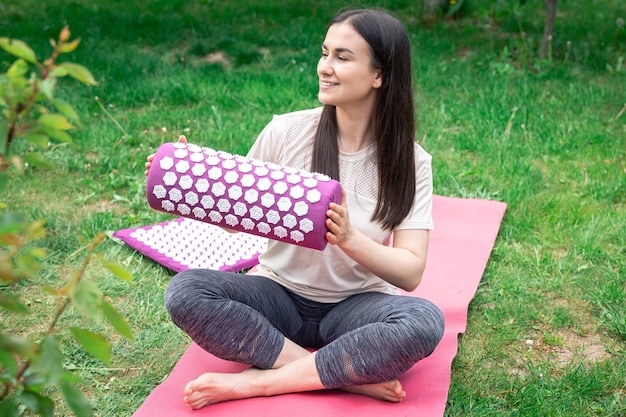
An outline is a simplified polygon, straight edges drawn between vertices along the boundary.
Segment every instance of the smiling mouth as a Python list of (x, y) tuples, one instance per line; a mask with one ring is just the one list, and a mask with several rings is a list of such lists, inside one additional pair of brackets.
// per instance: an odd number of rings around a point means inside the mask
[(338, 85), (338, 83), (334, 83), (322, 81), (320, 81), (320, 86), (323, 87), (330, 87)]

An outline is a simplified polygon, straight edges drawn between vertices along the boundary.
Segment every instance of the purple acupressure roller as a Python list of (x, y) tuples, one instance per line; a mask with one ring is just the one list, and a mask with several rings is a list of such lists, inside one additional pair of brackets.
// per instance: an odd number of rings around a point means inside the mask
[(150, 207), (157, 210), (284, 242), (319, 250), (323, 250), (327, 243), (325, 236), (327, 229), (325, 223), (327, 210), (331, 201), (340, 204), (342, 191), (340, 183), (325, 175), (286, 167), (191, 144), (179, 143), (165, 143), (158, 148), (148, 173), (146, 194)]

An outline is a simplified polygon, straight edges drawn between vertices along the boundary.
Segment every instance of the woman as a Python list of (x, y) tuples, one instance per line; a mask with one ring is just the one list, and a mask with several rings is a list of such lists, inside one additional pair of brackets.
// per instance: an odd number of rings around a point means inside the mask
[(306, 170), (325, 173), (342, 182), (343, 196), (341, 204), (330, 203), (327, 214), (327, 248), (319, 251), (271, 240), (254, 274), (243, 275), (209, 270), (188, 270), (174, 276), (165, 293), (166, 306), (174, 322), (205, 350), (221, 358), (249, 364), (253, 367), (238, 374), (205, 373), (186, 385), (183, 401), (193, 410), (218, 402), (245, 398), (324, 389), (341, 389), (397, 403), (407, 396), (397, 377), (433, 351), (443, 335), (443, 318), (438, 308), (427, 300), (399, 295), (398, 288), (411, 292), (419, 284), (426, 262), (429, 230), (432, 226), (432, 182), (430, 157), (414, 140), (414, 120), (409, 41), (403, 25), (386, 13), (373, 10), (356, 10), (338, 14), (328, 28), (317, 70), (319, 78), (319, 98), (324, 107), (275, 116), (251, 148), (248, 157)]

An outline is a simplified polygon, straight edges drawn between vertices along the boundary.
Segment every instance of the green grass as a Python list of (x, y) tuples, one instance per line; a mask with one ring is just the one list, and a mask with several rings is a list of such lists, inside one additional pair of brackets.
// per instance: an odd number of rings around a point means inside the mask
[[(466, 15), (450, 20), (425, 18), (417, 2), (388, 0), (359, 2), (389, 8), (407, 24), (413, 46), (419, 123), (417, 137), (432, 156), (437, 194), (503, 200), (509, 205), (492, 256), (470, 311), (467, 332), (460, 338), (459, 353), (455, 359), (446, 416), (621, 416), (626, 414), (626, 307), (626, 112), (626, 29), (617, 20), (626, 18), (626, 6), (622, 2), (585, 0), (561, 3), (550, 60), (535, 59), (544, 20), (541, 2), (516, 3), (469, 0)], [(90, 89), (67, 82), (58, 91), (79, 109), (85, 129), (74, 134), (75, 145), (53, 147), (46, 155), (60, 166), (60, 172), (31, 171), (13, 181), (1, 200), (33, 218), (46, 217), (50, 231), (43, 244), (49, 252), (40, 280), (58, 284), (81, 262), (80, 254), (71, 256), (97, 233), (157, 222), (168, 218), (149, 209), (143, 196), (145, 155), (184, 132), (192, 142), (243, 154), (273, 114), (317, 106), (315, 66), (326, 24), (343, 2), (167, 1), (135, 2), (111, 0), (97, 2), (52, 0), (44, 3), (25, 0), (18, 4), (0, 4), (0, 34), (28, 41), (42, 58), (48, 51), (48, 38), (55, 37), (66, 22), (83, 43), (69, 58), (88, 67), (101, 85)], [(89, 358), (82, 349), (67, 342), (68, 363), (86, 382), (83, 386), (100, 417), (130, 415), (171, 369), (190, 341), (168, 319), (161, 299), (171, 273), (110, 239), (100, 250), (133, 272), (134, 280), (128, 285), (95, 266), (88, 274), (131, 322), (136, 338), (131, 342), (115, 340), (112, 364), (106, 365)], [(30, 282), (21, 285), (34, 313), (28, 317), (2, 317), (0, 328), (20, 332), (40, 329), (55, 305)], [(66, 327), (80, 318), (70, 311), (61, 324)], [(13, 62), (7, 54), (0, 54), (0, 69)], [(223, 55), (225, 62), (210, 62)]]

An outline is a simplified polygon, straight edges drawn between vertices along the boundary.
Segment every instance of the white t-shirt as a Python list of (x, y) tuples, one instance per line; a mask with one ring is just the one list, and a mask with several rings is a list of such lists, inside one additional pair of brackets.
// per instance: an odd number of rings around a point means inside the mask
[[(302, 247), (269, 239), (267, 249), (260, 257), (257, 274), (266, 276), (301, 296), (323, 303), (335, 303), (358, 293), (374, 291), (394, 294), (398, 292), (397, 288), (378, 277), (354, 261), (334, 245), (327, 245), (323, 251)], [(310, 171), (314, 139), (322, 109), (318, 108), (275, 116), (261, 133), (248, 153), (248, 157), (291, 167)], [(376, 205), (378, 185), (378, 169), (374, 143), (366, 148), (355, 153), (340, 152), (339, 159), (341, 185), (346, 189), (350, 221), (353, 226), (378, 243), (389, 244), (392, 232), (381, 228), (379, 224), (370, 220)], [(431, 157), (417, 142), (415, 146), (416, 176), (417, 180), (415, 201), (411, 213), (394, 229), (432, 229), (432, 180)]]

